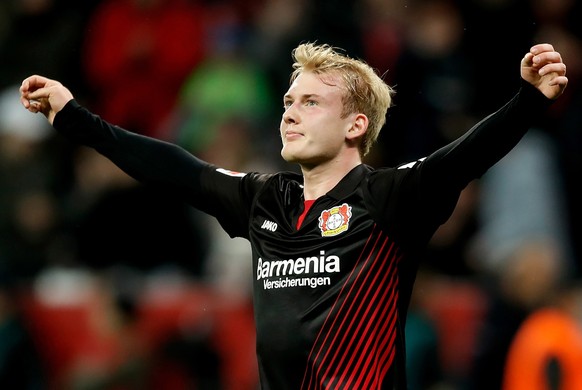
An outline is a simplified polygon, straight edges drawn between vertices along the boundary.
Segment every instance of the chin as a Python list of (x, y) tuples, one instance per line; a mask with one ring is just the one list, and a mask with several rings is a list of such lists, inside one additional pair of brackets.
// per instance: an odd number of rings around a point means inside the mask
[(289, 151), (287, 147), (285, 146), (284, 145), (280, 153), (282, 157), (286, 162), (293, 163), (297, 161), (297, 157), (296, 156), (293, 152)]
[(300, 161), (296, 156), (288, 154), (289, 153), (281, 153), (282, 158), (288, 163), (297, 163)]
[(316, 160), (315, 156), (310, 156), (306, 152), (305, 148), (297, 147), (290, 147), (287, 145), (282, 147), (281, 154), (282, 158), (288, 163), (305, 164), (309, 164)]

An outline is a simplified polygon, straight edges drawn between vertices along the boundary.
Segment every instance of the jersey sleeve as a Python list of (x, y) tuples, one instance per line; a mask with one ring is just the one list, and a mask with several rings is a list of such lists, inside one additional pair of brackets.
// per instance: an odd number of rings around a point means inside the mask
[(405, 226), (407, 232), (424, 232), (425, 238), (431, 235), (437, 227), (448, 219), (454, 208), (461, 192), (472, 180), (479, 178), (492, 166), (512, 150), (539, 116), (553, 102), (524, 80), (520, 89), (516, 95), (500, 109), (480, 121), (462, 136), (426, 157), (401, 166), (387, 174), (376, 173), (372, 179), (373, 188), (371, 192), (375, 203), (381, 206), (379, 211), (384, 219), (396, 221), (399, 226)]
[(440, 224), (446, 221), (455, 206), (461, 191), (473, 180), (479, 178), (491, 167), (511, 151), (518, 143), (529, 129), (552, 102), (533, 86), (522, 80), (522, 86), (516, 95), (497, 111), (480, 121), (462, 136), (430, 155), (419, 164), (419, 186), (422, 203), (428, 207), (423, 211), (430, 215), (436, 224)]
[(72, 100), (57, 114), (53, 125), (57, 131), (75, 143), (93, 148), (109, 159), (127, 174), (144, 184), (156, 187), (173, 194), (196, 208), (217, 218), (223, 227), (231, 237), (239, 236), (245, 238), (248, 234), (248, 220), (253, 198), (266, 179), (266, 175), (235, 173), (221, 169), (198, 158), (179, 146), (171, 143), (137, 134), (113, 125), (107, 122)]
[(519, 92), (507, 103), (497, 111), (480, 121), (461, 137), (431, 154), (423, 163), (423, 179), (425, 187), (434, 189), (443, 185), (452, 187), (457, 191), (463, 188), (472, 180), (480, 177), (491, 167), (513, 149), (540, 115), (544, 112), (552, 102), (530, 84), (522, 80), (522, 86)]

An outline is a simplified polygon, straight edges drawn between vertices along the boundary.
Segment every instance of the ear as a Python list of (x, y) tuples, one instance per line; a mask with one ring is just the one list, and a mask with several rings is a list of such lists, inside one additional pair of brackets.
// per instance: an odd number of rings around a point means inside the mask
[(368, 126), (368, 119), (366, 115), (360, 113), (356, 114), (351, 126), (348, 130), (346, 135), (346, 139), (351, 140), (362, 137), (367, 130)]

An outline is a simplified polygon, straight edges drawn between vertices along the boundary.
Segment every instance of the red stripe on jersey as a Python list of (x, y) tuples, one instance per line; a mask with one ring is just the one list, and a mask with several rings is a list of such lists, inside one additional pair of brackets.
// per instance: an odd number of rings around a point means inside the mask
[(361, 388), (371, 389), (379, 388), (393, 361), (395, 354), (398, 290), (397, 264), (400, 258), (398, 251), (386, 236), (375, 226), (358, 260), (339, 293), (317, 337), (311, 352), (301, 388), (307, 390)]
[(315, 198), (314, 200), (305, 200), (304, 203), (304, 209), (300, 216), (299, 217), (296, 225), (296, 229), (299, 230), (309, 210), (314, 203), (315, 202)]

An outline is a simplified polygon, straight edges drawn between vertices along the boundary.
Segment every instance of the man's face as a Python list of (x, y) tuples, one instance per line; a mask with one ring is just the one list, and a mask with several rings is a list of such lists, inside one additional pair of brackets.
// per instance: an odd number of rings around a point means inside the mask
[(335, 75), (319, 75), (309, 72), (304, 72), (297, 77), (284, 97), (284, 106), (285, 110), (282, 117), (280, 128), (283, 146), (281, 152), (282, 157), (287, 161), (301, 164), (305, 167), (311, 167), (328, 162), (337, 157), (346, 146), (346, 135), (352, 124), (353, 116), (349, 115), (345, 118), (340, 117), (343, 110), (342, 97), (344, 93), (341, 79)]

